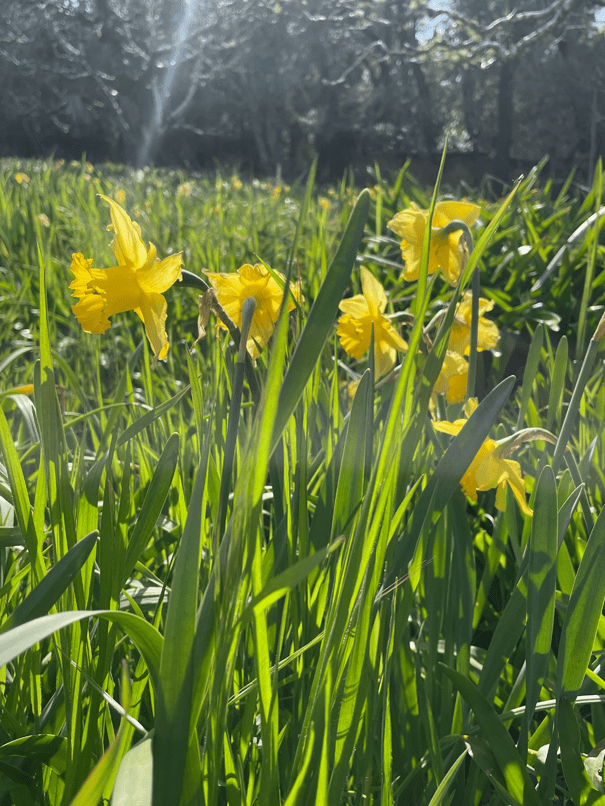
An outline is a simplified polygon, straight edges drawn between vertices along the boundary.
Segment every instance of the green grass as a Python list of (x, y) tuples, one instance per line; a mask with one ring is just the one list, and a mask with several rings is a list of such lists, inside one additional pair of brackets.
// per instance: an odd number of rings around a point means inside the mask
[[(605, 396), (603, 352), (591, 337), (605, 309), (605, 260), (600, 238), (601, 167), (587, 196), (539, 185), (538, 168), (502, 203), (484, 203), (464, 283), (479, 282), (502, 334), (498, 352), (473, 355), (479, 404), (468, 425), (453, 439), (430, 426), (431, 390), (439, 373), (458, 296), (441, 279), (404, 282), (399, 245), (385, 224), (412, 201), (427, 209), (433, 201), (404, 171), (390, 184), (378, 176), (369, 193), (353, 188), (281, 187), (228, 174), (198, 177), (175, 172), (3, 160), (0, 182), (0, 806), (94, 804), (308, 804), (576, 804), (605, 802), (598, 788), (605, 731), (602, 676), (605, 526)], [(213, 327), (197, 345), (197, 291), (177, 284), (167, 291), (169, 352), (154, 370), (142, 323), (132, 312), (116, 315), (103, 336), (85, 334), (71, 312), (71, 253), (81, 252), (99, 267), (111, 265), (108, 207), (97, 196), (118, 193), (160, 257), (182, 250), (186, 270), (230, 272), (260, 260), (302, 282), (302, 304), (281, 319), (252, 371), (261, 396), (256, 401), (230, 335)], [(393, 376), (375, 384), (374, 362), (347, 357), (334, 334), (339, 300), (360, 291), (360, 262), (381, 280), (410, 348)], [(535, 516), (524, 516), (510, 493), (505, 513), (495, 509), (495, 490), (479, 492), (477, 504), (465, 499), (458, 482), (486, 438), (503, 439), (527, 428), (516, 451)], [(439, 311), (450, 311), (431, 346), (423, 329)], [(462, 418), (461, 404), (446, 407), (440, 398), (435, 416)], [(346, 389), (352, 376), (360, 381), (353, 398)], [(33, 383), (33, 396), (10, 391)]]

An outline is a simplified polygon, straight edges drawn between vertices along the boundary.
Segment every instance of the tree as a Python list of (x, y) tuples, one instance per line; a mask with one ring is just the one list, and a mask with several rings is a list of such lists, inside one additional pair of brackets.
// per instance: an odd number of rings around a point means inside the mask
[[(515, 125), (515, 96), (517, 75), (524, 65), (549, 62), (560, 43), (568, 37), (577, 39), (580, 32), (589, 30), (594, 18), (595, 3), (582, 0), (529, 0), (522, 11), (505, 0), (454, 0), (451, 9), (436, 12), (446, 18), (448, 22), (442, 35), (435, 36), (427, 48), (427, 54), (441, 53), (447, 59), (457, 77), (461, 77), (463, 115), (470, 141), (473, 145), (486, 144), (494, 157), (494, 168), (497, 174), (505, 180), (509, 177)], [(481, 133), (481, 121), (486, 115), (485, 107), (489, 107), (488, 114), (493, 126), (494, 135), (486, 143), (485, 132)], [(480, 91), (479, 75), (483, 83), (493, 81), (496, 72), (495, 103), (490, 103), (492, 94)]]

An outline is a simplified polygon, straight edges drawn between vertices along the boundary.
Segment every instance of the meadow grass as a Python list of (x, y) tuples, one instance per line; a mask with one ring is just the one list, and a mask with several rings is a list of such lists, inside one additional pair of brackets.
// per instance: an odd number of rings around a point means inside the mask
[[(0, 178), (0, 692), (0, 805), (169, 804), (506, 804), (601, 803), (605, 721), (602, 666), (605, 534), (605, 387), (603, 377), (604, 250), (599, 241), (602, 182), (600, 165), (587, 193), (540, 183), (540, 166), (498, 203), (472, 198), (482, 208), (474, 246), (455, 289), (428, 272), (428, 228), (417, 281), (404, 281), (399, 241), (385, 224), (413, 202), (431, 212), (444, 191), (426, 192), (404, 170), (390, 183), (376, 174), (368, 191), (354, 188), (347, 177), (333, 189), (250, 181), (228, 171), (209, 176), (107, 165), (3, 160)], [(81, 252), (99, 267), (112, 265), (108, 209), (98, 193), (118, 199), (162, 257), (182, 251), (186, 271), (233, 272), (245, 263), (264, 263), (301, 286), (302, 296), (290, 314), (284, 305), (272, 338), (253, 365), (238, 346), (239, 332), (215, 331), (213, 319), (198, 343), (198, 291), (178, 282), (166, 292), (170, 351), (156, 366), (140, 319), (132, 312), (115, 315), (105, 335), (85, 334), (72, 313), (70, 255)], [(358, 362), (344, 352), (335, 331), (339, 301), (361, 291), (361, 264), (380, 280), (389, 297), (387, 312), (409, 345), (391, 372), (379, 378), (371, 349)], [(480, 403), (454, 437), (432, 427), (436, 420), (466, 421), (462, 405), (435, 394), (458, 304), (471, 287), (474, 295), (468, 395)], [(461, 492), (460, 481), (489, 440), (511, 438), (534, 515), (525, 514), (510, 491), (500, 512), (494, 489), (480, 490), (474, 503)], [(501, 330), (497, 350), (479, 352), (478, 296), (495, 303), (489, 316)]]

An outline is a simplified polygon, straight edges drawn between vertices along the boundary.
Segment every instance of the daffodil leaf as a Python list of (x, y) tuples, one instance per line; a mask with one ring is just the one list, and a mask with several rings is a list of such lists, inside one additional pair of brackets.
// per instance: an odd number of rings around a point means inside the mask
[(468, 754), (468, 749), (465, 749), (458, 757), (449, 768), (447, 772), (441, 780), (434, 794), (429, 803), (429, 806), (441, 806), (442, 803), (451, 803), (450, 791), (454, 783), (457, 773)]
[[(118, 732), (105, 752), (97, 762), (75, 797), (71, 802), (70, 806), (96, 806), (103, 797), (109, 797), (117, 774), (121, 759), (126, 749), (126, 744), (128, 740), (127, 721), (123, 716)], [(127, 715), (130, 708), (131, 685), (127, 673), (127, 667), (124, 663), (122, 670), (121, 690), (124, 701), (124, 709)]]
[(122, 585), (126, 582), (149, 539), (162, 509), (170, 488), (179, 457), (180, 438), (176, 433), (171, 435), (159, 459), (139, 513), (134, 529), (129, 542), (124, 563)]
[(449, 677), (468, 705), (472, 708), (484, 738), (492, 752), (506, 786), (506, 791), (515, 801), (524, 806), (542, 806), (531, 779), (507, 729), (494, 709), (481, 692), (469, 679), (455, 670), (440, 663), (443, 672)]
[(310, 203), (315, 180), (317, 164), (317, 157), (312, 163), (307, 181), (306, 189), (297, 224), (295, 235), (291, 246), (286, 265), (286, 274), (291, 274), (291, 270), (303, 225)]
[(559, 699), (558, 705), (559, 737), (562, 765), (566, 783), (571, 794), (573, 803), (589, 806), (603, 806), (605, 802), (605, 796), (593, 787), (582, 761), (581, 751), (580, 730), (573, 706), (566, 697)]
[(161, 690), (157, 698), (155, 730), (153, 747), (154, 757), (161, 761), (156, 766), (153, 785), (155, 803), (178, 803), (182, 787), (188, 748), (190, 742), (192, 682), (194, 672), (191, 661), (191, 653), (195, 632), (198, 601), (199, 570), (201, 559), (201, 523), (208, 455), (208, 446), (207, 442), (199, 465), (186, 521), (176, 558), (166, 622), (160, 669)]
[(24, 736), (6, 743), (0, 747), (0, 758), (16, 756), (39, 760), (60, 775), (65, 773), (67, 762), (67, 737), (51, 734), (33, 734), (35, 735)]
[(151, 738), (146, 738), (130, 749), (124, 757), (119, 768), (112, 793), (111, 806), (152, 806), (152, 781), (153, 767), (152, 744)]
[(28, 595), (0, 626), (0, 634), (10, 630), (19, 625), (44, 615), (51, 609), (71, 583), (82, 567), (86, 562), (98, 539), (98, 534), (95, 530), (76, 543), (47, 573)]
[(530, 725), (550, 658), (554, 616), (558, 542), (558, 530), (557, 493), (554, 475), (549, 465), (541, 471), (536, 490), (529, 550), (527, 589), (527, 644), (528, 648), (526, 672), (526, 704), (518, 746), (522, 757), (526, 752)]
[(384, 584), (386, 588), (398, 577), (406, 573), (407, 564), (413, 556), (425, 522), (433, 513), (442, 511), (458, 487), (463, 476), (479, 450), (509, 397), (515, 381), (514, 376), (510, 376), (493, 389), (480, 404), (448, 447), (422, 493), (415, 507), (410, 527), (405, 539), (401, 541), (388, 576)]
[(516, 379), (512, 376), (503, 381), (489, 393), (472, 414), (460, 432), (452, 441), (439, 463), (432, 478), (435, 485), (435, 497), (434, 508), (438, 511), (442, 510), (459, 484), (461, 479), (487, 437), (509, 397)]
[(349, 280), (355, 261), (360, 240), (363, 234), (370, 206), (370, 195), (367, 189), (360, 193), (335, 256), (331, 264), (310, 312), (304, 328), (291, 359), (281, 388), (271, 447), (274, 448), (297, 404), (319, 358), (332, 329), (338, 306)]
[(556, 418), (560, 416), (561, 403), (565, 385), (565, 380), (568, 363), (568, 339), (563, 335), (556, 350), (554, 366), (550, 380), (550, 387), (547, 413), (546, 429), (551, 430)]
[(533, 389), (540, 361), (544, 335), (544, 326), (540, 323), (535, 331), (531, 341), (527, 361), (525, 366), (521, 388), (521, 398), (519, 408), (516, 430), (523, 428), (529, 402)]
[(96, 611), (92, 610), (77, 610), (43, 616), (16, 627), (0, 636), (0, 667), (6, 665), (37, 643), (48, 637), (57, 631), (85, 618), (105, 618), (118, 624), (131, 639), (144, 658), (155, 684), (158, 680), (158, 674), (163, 638), (156, 628), (137, 615), (113, 610)]
[(189, 393), (189, 385), (168, 400), (149, 411), (132, 423), (118, 438), (116, 444), (117, 449), (150, 425), (177, 404), (183, 397)]
[(583, 682), (592, 651), (605, 597), (605, 574), (603, 574), (601, 559), (605, 550), (605, 509), (602, 509), (596, 521), (589, 538), (579, 567), (565, 616), (558, 658), (558, 691), (567, 693), (568, 697), (573, 698)]
[[(502, 669), (511, 656), (525, 628), (526, 616), (527, 580), (528, 554), (526, 554), (519, 568), (517, 584), (496, 626), (482, 669), (479, 681), (479, 687), (489, 700), (493, 698)], [(558, 528), (557, 541), (560, 551), (564, 536), (583, 488), (576, 488), (561, 506), (558, 513)]]

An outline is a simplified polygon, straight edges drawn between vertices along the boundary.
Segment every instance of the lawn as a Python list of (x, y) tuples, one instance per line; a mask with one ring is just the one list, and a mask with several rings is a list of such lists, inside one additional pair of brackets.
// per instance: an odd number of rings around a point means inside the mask
[(605, 247), (601, 244), (602, 178), (600, 163), (591, 188), (554, 187), (540, 165), (500, 200), (483, 193), (422, 189), (404, 169), (388, 182), (376, 172), (365, 190), (346, 177), (336, 188), (250, 180), (226, 170), (210, 176), (82, 162), (1, 160), (0, 187), (0, 806), (324, 804), (604, 804), (605, 684), (601, 660), (605, 643), (605, 447), (604, 424)]

